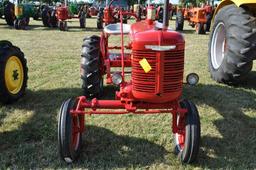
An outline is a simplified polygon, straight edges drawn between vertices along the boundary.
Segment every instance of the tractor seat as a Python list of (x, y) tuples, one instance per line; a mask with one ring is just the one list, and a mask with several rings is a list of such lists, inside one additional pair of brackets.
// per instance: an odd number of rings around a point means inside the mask
[[(110, 24), (104, 27), (104, 32), (109, 33), (107, 34), (117, 35), (121, 34), (121, 23), (117, 23), (115, 24)], [(129, 34), (131, 26), (128, 24), (123, 24), (123, 33), (125, 34)]]

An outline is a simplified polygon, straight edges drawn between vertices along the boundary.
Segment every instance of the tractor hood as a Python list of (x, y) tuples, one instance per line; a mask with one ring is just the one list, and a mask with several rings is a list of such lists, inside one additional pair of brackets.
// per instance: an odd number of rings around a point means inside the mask
[(185, 42), (183, 37), (182, 34), (178, 33), (179, 32), (169, 30), (165, 31), (155, 28), (155, 23), (150, 24), (146, 21), (142, 21), (136, 23), (131, 26), (130, 37), (133, 46), (132, 47), (132, 48), (138, 50), (148, 50), (144, 47), (149, 45), (166, 46), (171, 45), (184, 44)]

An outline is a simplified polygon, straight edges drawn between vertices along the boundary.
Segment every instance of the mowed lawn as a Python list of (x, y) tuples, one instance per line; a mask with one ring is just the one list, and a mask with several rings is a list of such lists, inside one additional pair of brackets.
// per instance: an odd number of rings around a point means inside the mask
[[(51, 29), (43, 27), (41, 21), (31, 21), (29, 31), (16, 30), (6, 26), (4, 20), (0, 20), (0, 40), (9, 40), (15, 45), (20, 47), (27, 57), (29, 70), (28, 90), (25, 96), (15, 104), (6, 106), (0, 106), (0, 169), (35, 169), (40, 168), (55, 169), (64, 168), (101, 169), (197, 169), (256, 169), (256, 72), (252, 71), (247, 80), (242, 86), (232, 87), (215, 83), (210, 77), (208, 70), (207, 57), (209, 34), (203, 35), (197, 35), (186, 23), (184, 34), (186, 41), (185, 75), (191, 72), (197, 72), (200, 77), (200, 83), (195, 87), (184, 86), (184, 98), (191, 100), (197, 105), (201, 118), (201, 144), (198, 161), (191, 165), (182, 165), (173, 152), (173, 139), (171, 129), (171, 114), (153, 115), (105, 115), (86, 116), (86, 126), (87, 130), (84, 136), (84, 146), (80, 158), (76, 163), (69, 165), (60, 160), (58, 151), (57, 138), (57, 122), (58, 112), (62, 102), (70, 97), (78, 96), (82, 94), (79, 69), (80, 63), (81, 44), (84, 37), (101, 33), (96, 28), (96, 19), (87, 19), (87, 29), (80, 29), (78, 21), (73, 20), (67, 24), (71, 27), (68, 32), (62, 32), (57, 29)], [(113, 99), (115, 87), (105, 87), (105, 98)], [(113, 37), (112, 42), (120, 45), (120, 37)], [(175, 24), (173, 20), (170, 24), (173, 28)]]

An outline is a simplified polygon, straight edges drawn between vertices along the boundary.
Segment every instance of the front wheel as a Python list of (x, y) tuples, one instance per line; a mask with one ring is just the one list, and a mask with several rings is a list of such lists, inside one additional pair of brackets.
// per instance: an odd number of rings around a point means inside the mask
[(205, 34), (206, 33), (205, 30), (205, 24), (203, 23), (198, 23), (195, 25), (196, 29), (196, 33), (199, 34)]
[(58, 140), (59, 150), (60, 156), (65, 162), (70, 163), (74, 162), (78, 157), (80, 152), (81, 152), (82, 142), (82, 129), (84, 121), (84, 116), (74, 115), (70, 114), (70, 110), (76, 107), (76, 103), (74, 100), (70, 99), (63, 103), (60, 109), (58, 124)]
[(180, 103), (181, 107), (187, 109), (188, 111), (183, 118), (181, 118), (178, 113), (177, 120), (177, 126), (184, 126), (184, 129), (180, 130), (179, 132), (174, 134), (175, 151), (178, 156), (183, 163), (191, 163), (195, 161), (197, 157), (198, 154), (201, 135), (200, 136), (201, 131), (200, 126), (200, 120), (198, 111), (196, 107), (192, 102), (185, 100)]
[(59, 29), (62, 31), (67, 31), (68, 30), (67, 23), (66, 21), (59, 21)]

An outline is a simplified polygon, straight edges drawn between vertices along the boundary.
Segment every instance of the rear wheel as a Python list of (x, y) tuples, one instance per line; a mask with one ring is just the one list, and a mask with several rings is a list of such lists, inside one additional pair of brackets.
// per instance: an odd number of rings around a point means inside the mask
[(81, 151), (82, 145), (82, 129), (84, 121), (84, 116), (77, 115), (73, 115), (69, 112), (76, 107), (76, 103), (74, 100), (70, 99), (63, 103), (60, 109), (59, 115), (58, 126), (58, 140), (59, 150), (60, 156), (65, 162), (70, 163), (74, 162), (78, 157)]
[(50, 13), (50, 21), (49, 19), (50, 23), (49, 25), (52, 27), (57, 27), (58, 25), (58, 20), (56, 16), (56, 10), (53, 9)]
[(5, 103), (10, 103), (14, 102), (24, 95), (25, 94), (25, 90), (27, 86), (28, 73), (27, 62), (24, 56), (24, 55), (18, 47), (13, 46), (10, 42), (6, 41), (0, 41), (0, 102)]
[(97, 28), (99, 29), (103, 29), (103, 9), (100, 9), (100, 10), (97, 16)]
[(206, 21), (205, 30), (207, 32), (211, 31), (210, 30), (211, 24), (212, 14), (210, 13), (206, 15), (207, 23)]
[(222, 83), (231, 84), (237, 84), (243, 81), (252, 68), (253, 62), (256, 56), (256, 31), (255, 33), (256, 26), (255, 17), (248, 11), (242, 7), (238, 7), (234, 5), (229, 5), (224, 7), (219, 11), (215, 17), (213, 28), (210, 38), (208, 56), (209, 69), (211, 74), (211, 77), (218, 82)]
[(90, 36), (92, 37), (85, 38), (82, 46), (81, 71), (82, 87), (84, 91), (84, 95), (88, 97), (98, 97), (102, 95), (103, 91), (103, 79), (101, 73), (101, 67), (100, 48), (100, 37), (96, 36)]
[(8, 2), (8, 3), (4, 8), (4, 14), (6, 22), (9, 26), (13, 26), (14, 24), (15, 17), (14, 10), (14, 4), (10, 2)]
[(86, 13), (82, 12), (81, 13), (81, 14), (79, 18), (80, 26), (80, 28), (85, 28), (86, 26)]
[(179, 10), (176, 15), (176, 31), (183, 31), (184, 23), (184, 18), (183, 14), (181, 10)]
[(44, 9), (42, 11), (42, 21), (44, 26), (46, 27), (50, 27), (50, 23), (49, 25), (50, 21), (50, 17), (49, 13), (48, 9), (49, 11), (48, 7), (44, 7)]
[(199, 114), (196, 107), (192, 102), (185, 100), (180, 103), (181, 107), (187, 109), (188, 111), (182, 119), (178, 114), (177, 122), (177, 126), (179, 126), (179, 123), (183, 124), (180, 126), (184, 126), (184, 129), (182, 130), (178, 133), (174, 134), (175, 151), (176, 153), (183, 163), (191, 163), (195, 161), (197, 157), (199, 149), (201, 134), (200, 136), (201, 131), (200, 126), (200, 121)]

